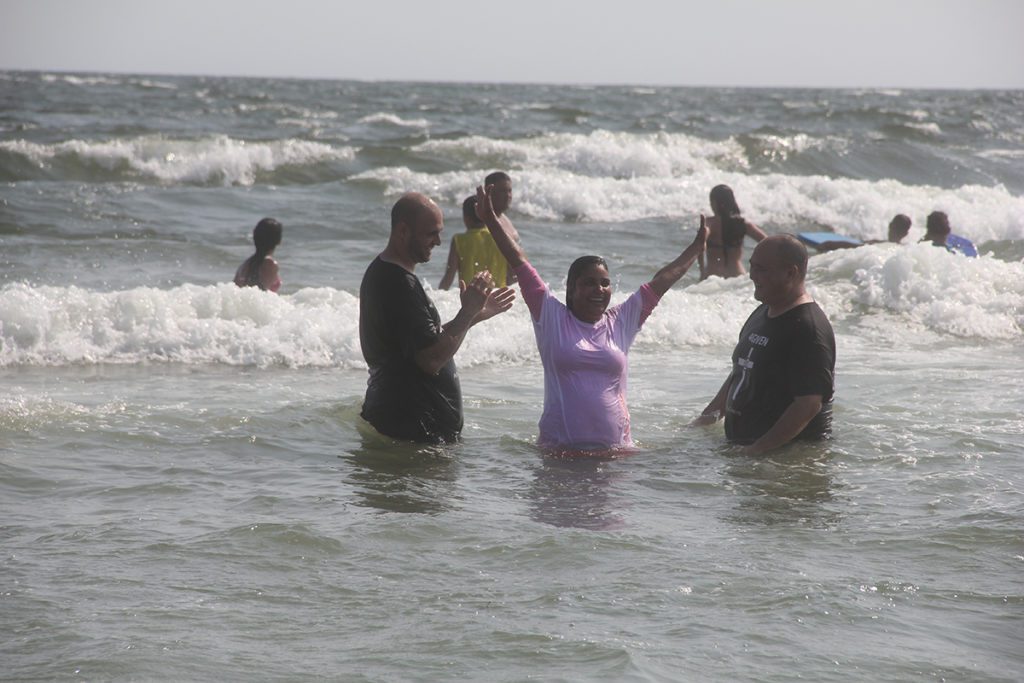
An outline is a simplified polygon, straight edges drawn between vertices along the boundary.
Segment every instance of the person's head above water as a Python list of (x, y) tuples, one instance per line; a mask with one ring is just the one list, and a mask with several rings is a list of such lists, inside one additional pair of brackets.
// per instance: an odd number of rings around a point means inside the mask
[(391, 232), (386, 254), (408, 269), (416, 264), (429, 261), (432, 249), (440, 244), (440, 237), (443, 227), (443, 214), (435, 202), (425, 195), (417, 192), (408, 192), (400, 197), (393, 206), (391, 213)]
[(590, 255), (577, 258), (571, 265), (568, 272), (566, 284), (566, 307), (577, 319), (590, 323), (594, 323), (601, 319), (610, 302), (612, 290), (606, 261), (601, 256)]
[(902, 239), (906, 237), (912, 224), (911, 218), (903, 214), (897, 214), (891, 220), (888, 227), (888, 242), (899, 243)]
[(720, 220), (722, 244), (727, 247), (738, 247), (742, 245), (746, 232), (746, 225), (732, 189), (728, 185), (720, 184), (711, 189), (709, 198), (711, 207), (714, 214)]
[(727, 185), (721, 184), (712, 188), (709, 197), (711, 207), (715, 215), (721, 217), (728, 217), (741, 215), (733, 190)]
[(464, 200), (462, 207), (463, 223), (467, 229), (475, 229), (484, 228), (485, 224), (478, 216), (476, 210), (477, 200), (475, 195), (471, 195)]
[(265, 256), (273, 252), (276, 247), (281, 243), (283, 231), (283, 227), (281, 223), (275, 219), (267, 217), (258, 222), (253, 231), (253, 239), (257, 254)]
[(772, 307), (783, 305), (804, 292), (804, 281), (806, 276), (808, 259), (806, 247), (794, 236), (787, 234), (775, 234), (767, 237), (756, 246), (750, 258), (750, 279), (755, 283), (754, 297)]
[(946, 213), (939, 211), (934, 211), (928, 215), (926, 222), (926, 232), (924, 240), (929, 240), (939, 246), (944, 246), (947, 239), (951, 231), (948, 217)]
[(486, 176), (484, 183), (484, 188), (490, 188), (490, 199), (495, 213), (500, 216), (507, 211), (511, 203), (512, 197), (512, 182), (510, 177), (507, 173), (500, 171), (496, 171)]

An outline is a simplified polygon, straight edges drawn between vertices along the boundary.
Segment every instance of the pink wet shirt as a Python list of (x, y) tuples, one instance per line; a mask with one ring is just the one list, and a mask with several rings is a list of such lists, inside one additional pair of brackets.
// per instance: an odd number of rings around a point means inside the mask
[(605, 449), (632, 445), (629, 414), (626, 402), (629, 348), (643, 323), (659, 301), (658, 296), (647, 283), (621, 304), (607, 309), (599, 321), (592, 324), (579, 320), (555, 297), (530, 264), (525, 262), (515, 269), (523, 297), (531, 313), (538, 347), (544, 371), (544, 406), (539, 425), (539, 445), (546, 448)]

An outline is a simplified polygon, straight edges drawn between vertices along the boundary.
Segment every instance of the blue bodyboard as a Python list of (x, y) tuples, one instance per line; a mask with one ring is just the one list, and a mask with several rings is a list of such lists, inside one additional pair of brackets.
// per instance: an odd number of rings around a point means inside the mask
[(829, 232), (802, 232), (797, 234), (798, 239), (808, 245), (816, 247), (826, 242), (841, 242), (856, 245), (864, 244), (861, 240), (847, 236)]
[(946, 245), (947, 249), (956, 252), (961, 253), (969, 257), (977, 257), (978, 253), (974, 244), (969, 240), (963, 237), (951, 233), (947, 238)]

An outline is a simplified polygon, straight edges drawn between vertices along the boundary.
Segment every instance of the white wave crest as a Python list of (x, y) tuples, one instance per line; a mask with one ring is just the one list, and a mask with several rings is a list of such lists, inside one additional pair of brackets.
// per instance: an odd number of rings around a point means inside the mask
[(122, 84), (122, 80), (106, 76), (79, 76), (71, 74), (42, 74), (40, 80), (47, 83), (64, 82), (72, 85), (81, 86), (108, 85), (118, 85)]
[(357, 122), (361, 124), (385, 124), (399, 127), (412, 128), (428, 128), (429, 122), (425, 119), (403, 119), (395, 114), (384, 112), (379, 112), (362, 117)]
[(161, 362), (338, 367), (363, 366), (358, 339), (358, 301), (352, 294), (327, 288), (306, 289), (289, 296), (279, 296), (253, 289), (240, 289), (231, 284), (208, 286), (185, 285), (169, 290), (142, 288), (116, 292), (94, 292), (75, 287), (34, 287), (13, 283), (0, 291), (0, 366)]
[[(893, 180), (872, 181), (775, 174), (754, 175), (719, 170), (712, 166), (680, 176), (662, 175), (619, 178), (595, 177), (556, 167), (515, 170), (521, 163), (504, 166), (513, 177), (514, 193), (512, 213), (540, 220), (578, 220), (598, 222), (617, 222), (664, 216), (691, 221), (699, 212), (709, 213), (707, 198), (710, 188), (720, 183), (731, 185), (746, 216), (755, 223), (779, 226), (772, 231), (801, 232), (831, 226), (838, 232), (863, 239), (885, 239), (888, 222), (899, 212), (913, 217), (914, 223), (908, 242), (922, 237), (926, 215), (936, 209), (946, 211), (956, 232), (980, 244), (989, 240), (1024, 240), (1024, 198), (1011, 195), (1004, 187), (965, 186), (954, 190), (925, 186), (909, 186)], [(488, 170), (427, 174), (400, 166), (369, 170), (354, 177), (383, 183), (386, 194), (397, 195), (407, 191), (425, 191), (436, 199), (458, 204), (481, 183)]]
[[(19, 282), (0, 289), (0, 367), (28, 365), (57, 366), (73, 364), (212, 363), (239, 366), (260, 366), (365, 368), (358, 335), (359, 301), (353, 294), (329, 288), (311, 288), (280, 296), (227, 284), (204, 286), (184, 285), (168, 290), (146, 287), (114, 292), (95, 292), (76, 287), (33, 287)], [(749, 282), (740, 279), (711, 281), (667, 295), (639, 339), (641, 349), (729, 343), (752, 304)], [(537, 362), (537, 353), (528, 309), (520, 298), (509, 312), (488, 321), (469, 333), (458, 355), (459, 366)], [(437, 291), (426, 285), (443, 321), (453, 318), (461, 305), (458, 291)], [(616, 291), (612, 302), (621, 302), (630, 292)]]
[[(0, 367), (28, 365), (55, 366), (74, 364), (134, 364), (157, 362), (192, 364), (212, 363), (239, 366), (260, 366), (365, 368), (358, 335), (359, 302), (355, 294), (331, 288), (307, 288), (290, 295), (278, 295), (228, 284), (203, 286), (185, 285), (167, 290), (146, 287), (114, 292), (96, 292), (76, 287), (32, 286), (18, 282), (0, 289)], [(536, 356), (529, 313), (521, 302), (511, 312), (494, 319), (469, 334), (458, 355), (460, 368), (491, 362), (519, 362)], [(452, 319), (461, 305), (458, 291), (430, 291), (443, 321)]]
[[(0, 367), (32, 365), (176, 363), (365, 369), (358, 334), (359, 301), (353, 294), (331, 288), (309, 288), (281, 296), (226, 284), (204, 286), (184, 285), (168, 290), (144, 287), (125, 291), (95, 292), (76, 287), (32, 286), (18, 282), (0, 288)], [(851, 344), (873, 326), (871, 321), (894, 315), (899, 324), (877, 327), (900, 342), (913, 343), (920, 331), (995, 341), (1015, 341), (1024, 337), (1024, 265), (984, 257), (971, 259), (924, 244), (904, 246), (882, 244), (813, 256), (808, 279), (809, 290)], [(731, 346), (745, 318), (756, 305), (748, 277), (725, 280), (717, 278), (674, 288), (664, 298), (639, 335), (635, 354), (649, 354), (689, 346)], [(520, 299), (510, 311), (471, 331), (459, 353), (459, 366), (536, 362), (537, 355), (529, 312)], [(460, 305), (458, 291), (434, 291), (426, 284), (443, 320), (452, 319)], [(618, 303), (632, 292), (616, 290), (612, 303)]]
[(416, 147), (414, 151), (429, 151), (434, 154), (451, 156), (456, 161), (476, 157), (487, 165), (536, 169), (551, 168), (588, 176), (619, 178), (680, 176), (723, 166), (746, 168), (746, 163), (742, 147), (735, 140), (713, 141), (687, 135), (663, 133), (642, 134), (596, 131), (588, 135), (570, 134), (554, 134), (519, 140), (497, 140), (474, 136), (452, 140), (428, 141)]
[[(380, 182), (390, 195), (418, 189), (455, 204), (472, 191), (490, 170), (505, 169), (513, 176), (515, 196), (511, 212), (542, 220), (626, 221), (658, 216), (691, 218), (698, 212), (709, 212), (707, 193), (721, 182), (732, 186), (745, 215), (756, 224), (774, 224), (773, 230), (797, 232), (832, 226), (836, 231), (863, 239), (883, 239), (893, 214), (907, 213), (916, 221), (910, 239), (922, 236), (924, 219), (934, 209), (948, 213), (955, 231), (977, 242), (1024, 239), (1024, 198), (1013, 196), (1005, 187), (969, 185), (954, 189), (905, 184), (894, 180), (871, 181), (817, 176), (794, 176), (775, 173), (752, 175), (746, 172), (744, 149), (734, 140), (710, 141), (681, 134), (641, 134), (600, 131), (586, 135), (560, 134), (517, 140), (499, 140), (473, 136), (452, 140), (433, 140), (418, 145), (414, 150), (449, 159), (454, 165), (478, 169), (437, 174), (419, 173), (403, 167), (376, 168), (355, 177)], [(786, 153), (846, 144), (841, 139), (797, 136), (769, 141)]]
[(933, 122), (923, 122), (919, 123), (907, 123), (906, 126), (908, 127), (930, 135), (938, 136), (942, 134), (942, 130), (938, 124)]
[(790, 156), (812, 150), (829, 150), (839, 154), (844, 154), (848, 147), (848, 139), (834, 136), (818, 137), (800, 133), (786, 136), (763, 134), (751, 134), (752, 138), (758, 141), (761, 155), (779, 161), (786, 161)]
[(154, 136), (148, 136), (122, 140), (96, 141), (72, 140), (54, 144), (40, 144), (23, 140), (0, 141), (0, 148), (23, 156), (41, 168), (55, 161), (74, 157), (109, 171), (122, 169), (165, 182), (221, 182), (225, 185), (252, 185), (257, 174), (289, 166), (297, 166), (335, 160), (346, 161), (354, 159), (356, 149), (348, 147), (335, 148), (324, 143), (292, 139), (261, 142), (249, 142), (221, 136), (196, 140), (177, 140)]

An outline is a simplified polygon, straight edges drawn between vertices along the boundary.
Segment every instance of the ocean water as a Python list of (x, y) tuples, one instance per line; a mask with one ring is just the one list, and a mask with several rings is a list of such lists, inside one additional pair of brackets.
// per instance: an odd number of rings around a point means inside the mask
[[(0, 72), (0, 678), (7, 680), (295, 680), (1020, 681), (1024, 664), (1024, 117), (1022, 91), (776, 90), (395, 83)], [(636, 451), (616, 458), (549, 459), (535, 447), (543, 378), (525, 305), (473, 329), (458, 356), (467, 423), (461, 444), (429, 449), (383, 439), (358, 419), (367, 374), (357, 341), (358, 287), (364, 268), (386, 242), (389, 207), (404, 190), (424, 190), (446, 211), (445, 244), (418, 270), (445, 319), (458, 309), (457, 293), (436, 291), (463, 197), (495, 168), (511, 173), (515, 194), (511, 214), (532, 262), (557, 291), (573, 257), (594, 251), (609, 259), (618, 302), (689, 243), (712, 185), (729, 183), (746, 215), (770, 233), (825, 229), (878, 240), (897, 211), (914, 218), (908, 246), (876, 245), (812, 256), (808, 288), (834, 323), (838, 347), (834, 438), (751, 459), (728, 447), (720, 427), (687, 427), (721, 384), (740, 325), (755, 305), (749, 280), (685, 277), (660, 303), (631, 351), (630, 402)], [(263, 215), (283, 221), (280, 297), (228, 284)], [(919, 243), (926, 214), (937, 209), (980, 248), (971, 260)]]

